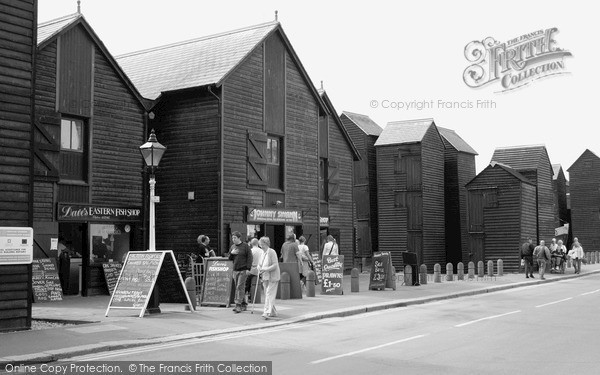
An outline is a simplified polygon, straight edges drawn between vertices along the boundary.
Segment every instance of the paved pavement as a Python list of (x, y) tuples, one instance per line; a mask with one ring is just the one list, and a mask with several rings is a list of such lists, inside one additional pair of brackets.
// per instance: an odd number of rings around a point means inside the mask
[(600, 272), (600, 264), (583, 265), (581, 274), (575, 275), (572, 268), (566, 270), (565, 274), (546, 274), (546, 280), (526, 279), (523, 273), (471, 279), (447, 281), (444, 274), (440, 283), (435, 283), (431, 274), (426, 285), (414, 286), (402, 285), (402, 274), (398, 278), (395, 291), (391, 288), (382, 291), (368, 290), (369, 276), (366, 272), (359, 276), (359, 292), (351, 292), (351, 276), (344, 276), (344, 295), (321, 295), (318, 284), (315, 298), (305, 296), (301, 299), (277, 300), (278, 319), (265, 320), (261, 317), (263, 304), (256, 304), (252, 314), (250, 305), (247, 312), (235, 314), (228, 307), (200, 307), (194, 312), (186, 311), (183, 304), (161, 304), (161, 313), (138, 318), (139, 312), (132, 310), (110, 310), (109, 317), (105, 316), (110, 296), (81, 297), (77, 296), (65, 296), (64, 301), (32, 304), (32, 319), (73, 322), (78, 324), (47, 329), (0, 333), (0, 370), (7, 363), (42, 363), (92, 353), (215, 335), (296, 323), (304, 321), (352, 315), (373, 311), (474, 295), (585, 276)]

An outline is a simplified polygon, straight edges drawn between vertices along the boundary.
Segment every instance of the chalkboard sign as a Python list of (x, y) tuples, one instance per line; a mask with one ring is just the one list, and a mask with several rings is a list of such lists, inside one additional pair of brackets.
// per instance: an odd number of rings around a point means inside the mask
[[(158, 278), (157, 285), (158, 285), (159, 297), (160, 302), (169, 303), (181, 303), (185, 304), (188, 303), (187, 296), (187, 292), (178, 266), (174, 258), (166, 256), (164, 259)], [(185, 287), (181, 287), (182, 283)]]
[(311, 253), (312, 258), (316, 277), (316, 282), (317, 284), (321, 282), (322, 278), (322, 263), (321, 258), (320, 258), (318, 253)]
[(58, 301), (62, 301), (62, 290), (58, 273), (56, 261), (54, 258), (42, 258), (38, 259), (34, 259), (32, 263), (32, 275), (33, 297), (35, 302)]
[(113, 292), (121, 271), (123, 264), (119, 262), (110, 262), (108, 263), (103, 263), (102, 265), (105, 278), (109, 293), (111, 296)]
[[(190, 311), (194, 311), (185, 289), (185, 285), (176, 266), (176, 261), (173, 252), (169, 250), (163, 251), (130, 251), (124, 263), (110, 300), (106, 313), (107, 317), (110, 309), (132, 309), (141, 310), (139, 316), (143, 317), (145, 311), (154, 288), (157, 283), (164, 286), (169, 282), (169, 292), (174, 293), (176, 302), (182, 301), (180, 297), (183, 294), (187, 303), (190, 307)], [(159, 286), (159, 296), (163, 296), (160, 291)], [(171, 276), (176, 273), (176, 277)]]
[(372, 260), (373, 261), (371, 269), (369, 287), (370, 290), (384, 290), (389, 284), (391, 265), (390, 260), (391, 262), (390, 252), (374, 252)]
[(322, 294), (335, 295), (339, 295), (343, 294), (343, 275), (344, 255), (325, 255), (323, 258), (322, 275), (323, 279), (321, 288)]
[(204, 285), (202, 291), (201, 306), (210, 305), (223, 306), (228, 307), (230, 303), (230, 296), (232, 287), (233, 275), (233, 261), (228, 260), (225, 258), (210, 258), (206, 260), (205, 268)]

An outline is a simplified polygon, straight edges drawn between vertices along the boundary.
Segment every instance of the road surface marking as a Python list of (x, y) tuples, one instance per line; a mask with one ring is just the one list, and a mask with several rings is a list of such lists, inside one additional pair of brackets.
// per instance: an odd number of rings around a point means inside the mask
[(592, 294), (600, 291), (600, 289), (595, 290), (593, 291), (580, 294), (580, 296), (582, 296)]
[(570, 300), (573, 298), (571, 297), (560, 300), (556, 301), (555, 301), (548, 303), (536, 306), (536, 308), (543, 307), (559, 303)]
[(522, 311), (520, 310), (516, 310), (518, 311), (514, 311), (502, 314), (491, 316), (475, 320), (453, 326), (458, 328), (461, 327), (475, 323), (486, 320), (488, 320), (505, 316), (512, 314), (519, 313)]
[(419, 335), (408, 338), (391, 342), (384, 344), (376, 346), (370, 347), (355, 351), (339, 355), (325, 358), (318, 360), (310, 362), (310, 364), (317, 364), (333, 360), (340, 358), (346, 357), (374, 350), (393, 345), (413, 340), (421, 338), (428, 335)]

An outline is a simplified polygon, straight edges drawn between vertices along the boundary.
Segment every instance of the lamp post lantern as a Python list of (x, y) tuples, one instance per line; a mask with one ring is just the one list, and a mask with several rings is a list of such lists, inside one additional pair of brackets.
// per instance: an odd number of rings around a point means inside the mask
[(156, 184), (154, 172), (166, 150), (166, 147), (159, 143), (157, 140), (154, 129), (152, 129), (151, 133), (146, 143), (139, 147), (142, 155), (147, 166), (150, 170), (150, 177), (149, 181), (150, 189), (149, 232), (149, 251), (156, 251), (155, 242), (155, 204), (156, 200), (155, 195), (155, 184)]

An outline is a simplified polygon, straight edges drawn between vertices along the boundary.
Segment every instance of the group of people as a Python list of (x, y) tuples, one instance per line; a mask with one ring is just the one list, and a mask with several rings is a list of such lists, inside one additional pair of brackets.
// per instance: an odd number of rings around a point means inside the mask
[[(305, 236), (296, 237), (292, 232), (286, 236), (286, 242), (282, 245), (280, 258), (277, 257), (277, 252), (271, 248), (270, 238), (266, 236), (251, 239), (249, 243), (243, 242), (241, 232), (236, 231), (232, 233), (232, 244), (228, 252), (224, 255), (233, 261), (233, 277), (235, 285), (234, 312), (239, 313), (247, 310), (248, 301), (253, 301), (252, 288), (253, 281), (258, 278), (262, 279), (262, 283), (265, 295), (264, 311), (262, 316), (266, 319), (277, 316), (275, 305), (275, 299), (281, 275), (279, 261), (298, 264), (298, 271), (302, 285), (305, 289), (308, 272), (315, 269)], [(339, 249), (333, 236), (328, 236), (323, 248), (323, 255), (339, 255)], [(202, 242), (200, 237), (205, 237), (209, 240), (207, 236), (199, 236), (198, 243)]]
[(580, 274), (582, 260), (585, 254), (582, 247), (577, 238), (574, 238), (571, 250), (568, 251), (562, 240), (557, 241), (554, 237), (550, 246), (546, 246), (545, 241), (541, 240), (538, 246), (533, 245), (531, 237), (521, 246), (521, 257), (525, 270), (526, 278), (534, 278), (533, 273), (533, 260), (537, 262), (539, 269), (539, 273), (540, 279), (545, 280), (544, 276), (548, 262), (552, 271), (564, 271), (565, 264), (569, 258), (572, 262), (576, 274)]

